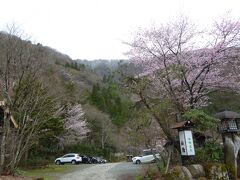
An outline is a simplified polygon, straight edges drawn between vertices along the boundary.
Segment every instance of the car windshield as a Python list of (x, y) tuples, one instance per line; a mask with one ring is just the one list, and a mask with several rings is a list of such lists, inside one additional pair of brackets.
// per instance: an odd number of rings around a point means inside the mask
[(74, 154), (66, 154), (61, 157), (63, 158), (70, 157), (74, 157), (76, 155)]

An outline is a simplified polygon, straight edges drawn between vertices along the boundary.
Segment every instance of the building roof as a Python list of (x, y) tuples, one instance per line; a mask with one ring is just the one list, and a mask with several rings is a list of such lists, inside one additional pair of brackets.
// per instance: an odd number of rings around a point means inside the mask
[(220, 120), (225, 119), (235, 119), (240, 118), (240, 114), (232, 111), (225, 111), (227, 110), (220, 112), (215, 114), (215, 118), (222, 119)]
[(192, 121), (188, 120), (184, 121), (182, 121), (175, 124), (172, 128), (173, 129), (178, 129), (189, 128), (194, 126), (194, 123)]

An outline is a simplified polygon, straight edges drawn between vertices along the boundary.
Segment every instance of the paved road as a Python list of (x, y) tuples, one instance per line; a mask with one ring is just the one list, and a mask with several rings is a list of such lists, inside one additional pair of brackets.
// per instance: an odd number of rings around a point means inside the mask
[(79, 168), (75, 171), (65, 175), (61, 177), (61, 180), (118, 180), (127, 179), (127, 177), (132, 177), (141, 173), (142, 171), (142, 167), (141, 165), (137, 165), (130, 163), (125, 162), (122, 162), (118, 163), (110, 163), (93, 165), (93, 166), (83, 169), (81, 169), (81, 165), (79, 165)]

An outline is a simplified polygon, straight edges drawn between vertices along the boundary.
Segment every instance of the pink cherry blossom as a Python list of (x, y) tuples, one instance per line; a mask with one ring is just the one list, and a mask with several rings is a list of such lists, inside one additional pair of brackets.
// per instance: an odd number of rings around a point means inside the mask
[(218, 22), (215, 22), (212, 28), (207, 31), (199, 31), (185, 18), (178, 21), (156, 28), (156, 27), (137, 33), (132, 42), (128, 44), (132, 47), (128, 53), (131, 62), (140, 67), (143, 68), (143, 72), (137, 76), (148, 76), (156, 93), (160, 94), (163, 93), (176, 103), (180, 103), (183, 108), (194, 108), (207, 105), (208, 101), (208, 93), (220, 88), (226, 88), (234, 90), (239, 90), (240, 75), (239, 70), (239, 64), (240, 26), (240, 22), (229, 19), (222, 19)]

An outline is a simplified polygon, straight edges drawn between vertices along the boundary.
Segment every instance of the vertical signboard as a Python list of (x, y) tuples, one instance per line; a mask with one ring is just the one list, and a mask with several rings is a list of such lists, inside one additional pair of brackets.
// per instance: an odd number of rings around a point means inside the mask
[(195, 151), (193, 142), (192, 131), (188, 130), (183, 130), (185, 131), (179, 131), (179, 137), (180, 143), (181, 155), (183, 155), (190, 156), (195, 155)]
[(185, 136), (187, 149), (187, 155), (191, 156), (194, 155), (195, 155), (194, 143), (193, 142), (192, 131), (188, 130), (187, 131), (183, 131), (185, 132)]

